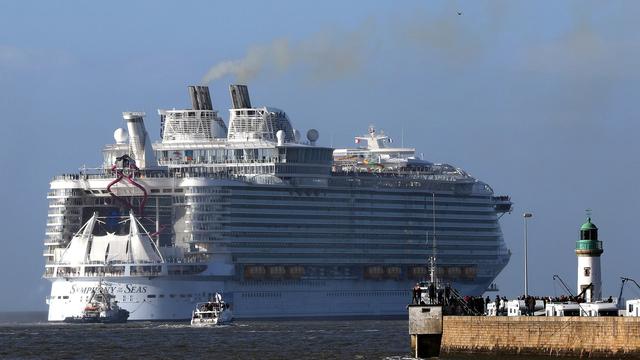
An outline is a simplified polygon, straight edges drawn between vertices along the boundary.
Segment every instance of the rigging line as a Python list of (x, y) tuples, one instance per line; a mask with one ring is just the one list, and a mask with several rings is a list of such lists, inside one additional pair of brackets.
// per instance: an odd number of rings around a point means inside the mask
[(140, 307), (145, 303), (146, 303), (146, 299), (143, 299), (140, 303), (136, 308), (136, 309), (129, 312), (131, 314), (132, 314), (138, 310), (139, 310)]

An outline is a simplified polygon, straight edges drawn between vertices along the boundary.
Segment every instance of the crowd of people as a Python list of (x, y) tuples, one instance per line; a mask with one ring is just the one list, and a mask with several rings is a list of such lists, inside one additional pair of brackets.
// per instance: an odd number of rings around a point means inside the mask
[[(489, 308), (493, 308), (491, 315), (507, 315), (509, 298), (497, 295), (493, 301), (488, 295), (486, 298), (479, 296), (467, 296), (461, 297), (454, 289), (447, 285), (441, 288), (437, 287), (431, 283), (421, 284), (417, 282), (413, 289), (413, 293), (412, 304), (418, 304), (422, 305), (433, 304), (438, 304), (443, 306), (443, 313), (447, 315), (490, 315)], [(523, 295), (515, 299), (522, 302), (519, 307), (522, 311), (522, 315), (529, 316), (533, 316), (537, 311), (545, 309), (547, 303), (558, 303), (575, 302), (580, 303), (585, 301), (583, 297), (568, 296), (544, 297), (527, 295)], [(612, 297), (608, 297), (607, 302), (613, 302)]]
[(447, 285), (443, 287), (437, 287), (432, 283), (422, 287), (420, 283), (416, 283), (413, 290), (412, 304), (418, 304), (422, 305), (431, 304), (438, 304), (443, 306), (443, 313), (446, 315), (481, 315), (485, 312), (484, 301), (482, 297), (474, 297), (468, 296), (460, 297), (456, 290)]
[[(516, 299), (524, 302), (524, 315), (529, 316), (534, 315), (536, 308), (536, 304), (543, 304), (537, 308), (544, 309), (549, 298), (540, 297), (534, 296), (527, 296), (523, 295)], [(497, 294), (493, 303), (495, 303), (495, 315), (507, 315), (507, 305), (509, 300), (505, 296), (501, 297)], [(491, 300), (488, 295), (485, 300), (485, 310), (487, 314)]]
[[(523, 295), (515, 299), (524, 302), (524, 308), (523, 315), (527, 316), (531, 316), (535, 315), (535, 312), (539, 310), (545, 309), (548, 303), (567, 303), (571, 302), (576, 303), (584, 303), (585, 301), (584, 297), (568, 296), (564, 295), (552, 297), (551, 296), (543, 297), (539, 296)], [(495, 315), (507, 315), (508, 299), (503, 296), (496, 295), (495, 300), (492, 302), (495, 303)], [(489, 304), (492, 303), (491, 299), (487, 296), (485, 300), (485, 311), (488, 313)], [(610, 295), (606, 301), (609, 303), (613, 303), (613, 299)]]

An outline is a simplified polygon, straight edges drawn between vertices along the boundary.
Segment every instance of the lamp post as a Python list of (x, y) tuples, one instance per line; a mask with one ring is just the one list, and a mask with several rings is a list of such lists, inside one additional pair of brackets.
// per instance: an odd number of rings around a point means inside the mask
[(524, 225), (524, 295), (528, 297), (528, 221), (526, 221), (534, 215), (531, 213), (523, 213)]

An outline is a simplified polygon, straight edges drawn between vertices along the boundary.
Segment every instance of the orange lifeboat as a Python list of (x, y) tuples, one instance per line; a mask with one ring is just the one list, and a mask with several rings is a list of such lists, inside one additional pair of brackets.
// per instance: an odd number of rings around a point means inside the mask
[(380, 279), (384, 274), (384, 268), (381, 266), (370, 266), (365, 268), (365, 277), (371, 279)]
[(460, 278), (462, 271), (462, 270), (460, 267), (456, 266), (452, 266), (447, 268), (448, 277), (451, 279), (456, 279)]
[(410, 271), (410, 274), (412, 278), (416, 279), (420, 279), (424, 278), (427, 274), (427, 268), (423, 266), (419, 266), (417, 267), (412, 267)]
[(244, 270), (244, 277), (247, 279), (260, 279), (264, 278), (266, 274), (266, 270), (265, 267), (261, 266), (246, 266)]
[(476, 278), (477, 272), (477, 267), (475, 266), (466, 266), (468, 267), (464, 267), (462, 271), (462, 274), (464, 278), (472, 280)]
[(400, 277), (402, 272), (400, 267), (394, 266), (390, 267), (388, 267), (385, 269), (385, 273), (388, 278), (396, 279)]
[(267, 268), (267, 273), (268, 277), (275, 279), (278, 279), (283, 278), (286, 273), (285, 267), (283, 266), (271, 266)]
[(287, 267), (286, 272), (287, 272), (287, 276), (293, 279), (298, 279), (304, 276), (305, 270), (303, 266), (289, 266), (291, 267)]

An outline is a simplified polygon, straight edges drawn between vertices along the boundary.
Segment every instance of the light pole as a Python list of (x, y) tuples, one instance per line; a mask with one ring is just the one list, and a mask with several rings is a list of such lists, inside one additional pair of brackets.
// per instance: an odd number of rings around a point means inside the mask
[(528, 296), (528, 221), (526, 221), (534, 215), (531, 213), (523, 213), (524, 225), (524, 293), (525, 297)]

